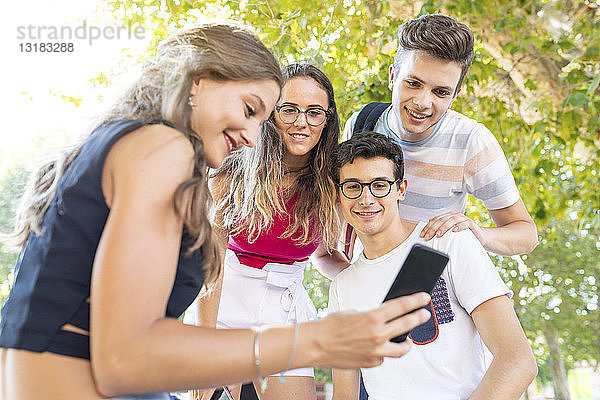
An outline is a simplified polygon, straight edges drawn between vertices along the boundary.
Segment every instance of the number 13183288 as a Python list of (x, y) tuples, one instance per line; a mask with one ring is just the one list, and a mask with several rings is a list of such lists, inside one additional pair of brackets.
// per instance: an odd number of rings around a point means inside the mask
[(74, 44), (70, 42), (56, 42), (50, 43), (40, 42), (42, 43), (34, 42), (27, 42), (23, 43), (19, 43), (20, 52), (31, 53), (29, 52), (41, 53), (45, 52), (52, 53), (57, 53), (74, 52)]

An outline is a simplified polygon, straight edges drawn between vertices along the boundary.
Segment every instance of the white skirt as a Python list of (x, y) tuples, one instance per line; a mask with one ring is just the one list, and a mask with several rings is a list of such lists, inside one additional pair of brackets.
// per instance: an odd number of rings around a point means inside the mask
[[(265, 325), (285, 325), (309, 321), (316, 318), (316, 309), (302, 284), (306, 262), (296, 262), (292, 264), (268, 263), (261, 269), (246, 266), (240, 263), (234, 252), (228, 249), (225, 255), (223, 283), (217, 322), (217, 329), (243, 329)], [(288, 371), (283, 375), (300, 376), (314, 376), (313, 368), (303, 368)]]

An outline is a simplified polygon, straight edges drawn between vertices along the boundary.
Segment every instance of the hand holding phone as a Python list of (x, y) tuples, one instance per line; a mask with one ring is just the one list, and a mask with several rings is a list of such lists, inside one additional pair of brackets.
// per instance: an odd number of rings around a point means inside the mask
[[(448, 255), (424, 245), (418, 244), (414, 244), (384, 299), (384, 302), (401, 296), (408, 295), (419, 292), (426, 292), (430, 294), (438, 281), (449, 260)], [(398, 343), (403, 342), (409, 333), (407, 333), (391, 339), (391, 341)]]

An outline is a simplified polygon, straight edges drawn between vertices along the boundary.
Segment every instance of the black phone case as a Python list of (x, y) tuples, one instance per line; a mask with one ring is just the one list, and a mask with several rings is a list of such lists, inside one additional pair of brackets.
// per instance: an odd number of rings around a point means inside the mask
[[(418, 244), (414, 244), (407, 257), (385, 297), (384, 302), (398, 297), (413, 294), (419, 292), (426, 292), (430, 294), (435, 286), (446, 266), (449, 260), (448, 255), (424, 245)], [(391, 341), (398, 343), (403, 342), (409, 333), (407, 333), (391, 339)]]

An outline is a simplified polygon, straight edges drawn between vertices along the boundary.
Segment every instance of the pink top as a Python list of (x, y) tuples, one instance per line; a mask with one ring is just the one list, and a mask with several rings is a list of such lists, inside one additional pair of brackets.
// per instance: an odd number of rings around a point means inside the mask
[[(298, 237), (301, 231), (300, 227), (291, 237), (285, 238), (279, 238), (291, 223), (291, 217), (288, 212), (293, 208), (298, 197), (295, 193), (285, 205), (285, 207), (288, 213), (284, 215), (274, 215), (274, 220), (270, 228), (262, 233), (255, 242), (249, 244), (247, 230), (242, 231), (239, 235), (229, 237), (228, 248), (235, 252), (240, 262), (245, 265), (256, 268), (262, 268), (268, 263), (272, 262), (286, 264), (291, 264), (297, 261), (305, 261), (316, 249), (320, 242), (320, 234), (317, 241), (301, 246), (291, 239)], [(314, 227), (311, 223), (310, 236)]]

